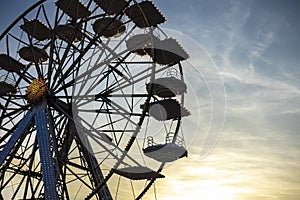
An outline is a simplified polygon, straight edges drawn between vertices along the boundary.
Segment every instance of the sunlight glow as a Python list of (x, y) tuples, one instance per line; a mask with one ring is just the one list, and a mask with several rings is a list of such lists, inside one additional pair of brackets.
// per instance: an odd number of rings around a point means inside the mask
[[(232, 186), (234, 187), (223, 185), (224, 184), (219, 184), (215, 181), (213, 182), (207, 183), (207, 181), (203, 181), (201, 184), (201, 181), (196, 182), (191, 180), (192, 181), (186, 182), (188, 183), (183, 184), (179, 181), (172, 181), (172, 185), (170, 185), (170, 190), (175, 194), (171, 195), (173, 200), (192, 199), (218, 200), (237, 200), (242, 198), (243, 194), (245, 194), (253, 192), (249, 189), (238, 187)], [(166, 196), (161, 196), (160, 199), (165, 200), (171, 200), (172, 199), (168, 197)]]

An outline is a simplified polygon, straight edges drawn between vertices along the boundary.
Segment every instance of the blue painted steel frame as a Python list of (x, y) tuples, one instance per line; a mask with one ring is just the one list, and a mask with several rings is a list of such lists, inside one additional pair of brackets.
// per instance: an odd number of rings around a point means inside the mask
[(32, 118), (34, 113), (30, 111), (28, 111), (24, 117), (19, 123), (16, 129), (13, 133), (13, 134), (0, 153), (0, 166), (1, 166), (10, 153), (21, 136), (24, 132), (30, 122)]
[(54, 167), (51, 150), (50, 147), (50, 140), (47, 125), (47, 118), (45, 109), (42, 109), (37, 112), (35, 116), (35, 120), (37, 131), (37, 136), (40, 155), (41, 164), (43, 180), (44, 182), (44, 196), (46, 200), (54, 200), (58, 199), (58, 195), (56, 189), (56, 181)]

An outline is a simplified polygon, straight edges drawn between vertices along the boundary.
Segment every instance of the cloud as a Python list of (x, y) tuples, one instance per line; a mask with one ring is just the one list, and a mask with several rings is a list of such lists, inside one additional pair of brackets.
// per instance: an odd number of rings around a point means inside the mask
[[(289, 59), (283, 55), (274, 55), (274, 46), (284, 43), (285, 39), (280, 30), (285, 22), (283, 17), (264, 7), (260, 8), (259, 0), (252, 4), (241, 1), (226, 1), (222, 6), (214, 8), (213, 15), (203, 18), (188, 15), (188, 24), (179, 25), (186, 32), (193, 31), (193, 37), (204, 46), (217, 65), (218, 72), (225, 84), (227, 110), (226, 122), (220, 140), (212, 153), (205, 160), (199, 160), (197, 155), (203, 135), (205, 119), (202, 119), (200, 137), (190, 146), (191, 156), (178, 162), (166, 169), (167, 179), (160, 184), (163, 200), (168, 199), (167, 194), (177, 189), (176, 196), (180, 199), (192, 199), (197, 195), (201, 197), (201, 193), (208, 195), (205, 190), (219, 195), (222, 191), (233, 199), (297, 199), (300, 195), (298, 188), (300, 184), (299, 163), (300, 150), (298, 144), (299, 138), (299, 105), (300, 93), (298, 71), (289, 66)], [(200, 98), (201, 105), (209, 105), (207, 100), (200, 95), (204, 88), (202, 84), (196, 91), (196, 96)], [(210, 106), (206, 106), (202, 111), (201, 117), (206, 116)], [(199, 55), (197, 62), (201, 64), (205, 64)], [(207, 9), (209, 3), (203, 5)], [(281, 59), (280, 63), (275, 61)], [(216, 10), (221, 11), (215, 14)]]
[(300, 194), (294, 191), (300, 183), (299, 180), (300, 174), (296, 172), (299, 162), (296, 158), (299, 156), (299, 152), (293, 155), (285, 155), (291, 149), (273, 150), (268, 148), (268, 141), (257, 137), (249, 136), (247, 140), (242, 140), (239, 136), (239, 140), (235, 140), (230, 137), (221, 141), (214, 152), (204, 160), (200, 160), (195, 156), (180, 160), (176, 164), (166, 168), (165, 174), (168, 174), (167, 179), (161, 180), (157, 182), (157, 186), (161, 199), (168, 199), (169, 195), (179, 198), (192, 199), (196, 199), (196, 196), (201, 196), (206, 199), (227, 199), (222, 195), (226, 195), (230, 199), (244, 199), (248, 200), (260, 198), (271, 198), (282, 197), (279, 199), (288, 199), (290, 194), (296, 196)]

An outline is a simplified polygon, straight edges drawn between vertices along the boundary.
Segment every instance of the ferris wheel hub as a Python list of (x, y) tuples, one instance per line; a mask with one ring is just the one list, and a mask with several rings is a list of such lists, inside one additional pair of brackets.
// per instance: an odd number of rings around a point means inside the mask
[(42, 101), (43, 97), (46, 95), (47, 91), (47, 86), (46, 82), (44, 78), (38, 78), (33, 80), (32, 80), (31, 84), (27, 87), (26, 96), (27, 101), (32, 104), (36, 104)]

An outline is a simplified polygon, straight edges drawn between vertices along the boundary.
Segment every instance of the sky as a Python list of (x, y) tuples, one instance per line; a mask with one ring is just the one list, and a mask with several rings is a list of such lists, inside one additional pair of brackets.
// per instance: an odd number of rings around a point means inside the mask
[[(260, 0), (245, 1), (241, 0), (225, 1), (216, 0), (208, 1), (200, 0), (192, 1), (168, 0), (162, 1), (156, 0), (156, 4), (168, 19), (164, 27), (177, 30), (192, 38), (204, 48), (216, 65), (218, 71), (224, 83), (226, 99), (226, 115), (224, 127), (218, 142), (212, 152), (202, 160), (198, 154), (201, 147), (201, 141), (196, 140), (190, 148), (190, 157), (171, 166), (167, 170), (172, 177), (161, 184), (166, 192), (160, 193), (162, 199), (214, 199), (223, 200), (244, 199), (248, 200), (265, 199), (300, 199), (300, 136), (299, 132), (300, 102), (300, 85), (299, 72), (300, 40), (299, 36), (300, 30), (300, 5), (300, 1)], [(182, 170), (180, 175), (174, 174), (178, 169)], [(174, 196), (170, 198), (169, 191), (174, 191)], [(200, 72), (203, 66), (198, 66)]]
[[(194, 116), (198, 127), (189, 147), (189, 157), (182, 159), (167, 167), (164, 171), (166, 178), (156, 183), (157, 199), (162, 200), (202, 199), (207, 200), (225, 200), (300, 199), (300, 82), (300, 22), (300, 1), (294, 0), (188, 0), (154, 0), (154, 2), (167, 19), (166, 23), (161, 26), (189, 39), (183, 40), (182, 47), (187, 43), (187, 51), (192, 55), (199, 52), (209, 59), (211, 68), (207, 69), (200, 57), (192, 61), (193, 69), (203, 76), (197, 80), (192, 80), (191, 68), (186, 70), (191, 84), (188, 91), (192, 91), (192, 95), (186, 97), (192, 101), (196, 96), (199, 108)], [(217, 143), (209, 155), (201, 157), (202, 144), (208, 131), (213, 126), (211, 122), (212, 112), (210, 108), (214, 107), (217, 114), (219, 108), (221, 113), (224, 105), (225, 111), (225, 122), (223, 126)], [(0, 28), (1, 32), (25, 8), (30, 6), (35, 1), (31, 0), (22, 1), (12, 0), (1, 4), (0, 11)], [(224, 88), (225, 104), (218, 105), (218, 100), (223, 94), (221, 90), (215, 87), (209, 87), (210, 83), (209, 77), (205, 76), (210, 72), (215, 75), (219, 82)], [(193, 107), (187, 99), (186, 107), (191, 109)], [(220, 120), (218, 126), (223, 125), (223, 118), (215, 118)]]

